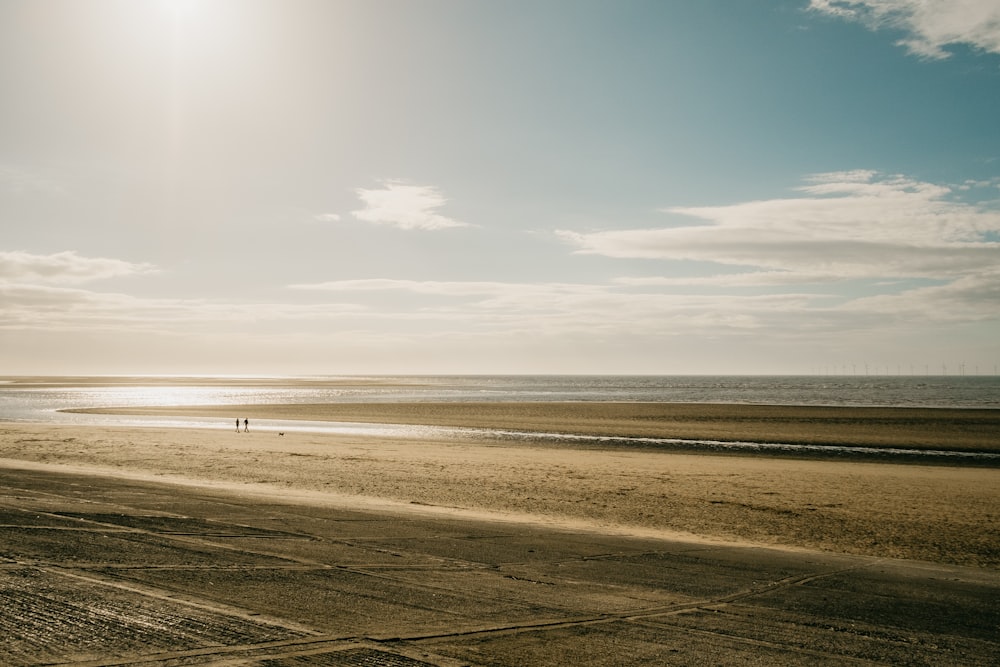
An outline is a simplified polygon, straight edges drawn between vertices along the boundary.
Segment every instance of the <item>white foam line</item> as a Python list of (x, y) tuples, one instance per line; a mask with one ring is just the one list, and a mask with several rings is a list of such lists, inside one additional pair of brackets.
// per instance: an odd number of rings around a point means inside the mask
[(577, 441), (612, 444), (616, 443), (633, 444), (663, 444), (689, 446), (703, 446), (727, 449), (747, 449), (793, 451), (809, 451), (807, 452), (909, 456), (952, 457), (991, 460), (1000, 460), (1000, 454), (981, 452), (972, 452), (897, 448), (891, 447), (881, 448), (861, 446), (819, 445), (768, 442), (726, 441), (699, 439), (664, 438), (622, 436), (603, 436), (539, 432), (475, 429), (464, 429), (468, 433), (481, 434), (485, 437), (495, 437), (500, 436), (515, 439), (525, 439)]

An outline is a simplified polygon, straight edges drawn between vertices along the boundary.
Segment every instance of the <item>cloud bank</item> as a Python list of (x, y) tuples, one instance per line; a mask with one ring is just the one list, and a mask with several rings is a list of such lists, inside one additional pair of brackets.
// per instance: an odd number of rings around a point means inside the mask
[[(460, 349), (472, 360), (486, 350), (504, 350), (546, 366), (552, 359), (617, 350), (639, 370), (650, 367), (638, 350), (653, 350), (681, 369), (690, 350), (724, 339), (721, 348), (735, 364), (766, 350), (784, 364), (790, 350), (844, 350), (852, 344), (894, 350), (898, 340), (915, 330), (926, 344), (937, 349), (942, 337), (997, 321), (1000, 296), (1000, 218), (994, 182), (940, 185), (902, 176), (860, 170), (812, 175), (785, 197), (714, 206), (674, 206), (662, 209), (669, 223), (660, 228), (558, 232), (575, 253), (621, 259), (619, 275), (596, 280), (532, 282), (442, 275), (436, 281), (377, 276), (287, 284), (288, 295), (277, 302), (146, 297), (85, 289), (87, 282), (152, 272), (153, 266), (115, 259), (86, 257), (70, 251), (45, 255), (18, 251), (0, 252), (0, 335), (10, 350), (56, 332), (114, 338), (156, 357), (149, 346), (189, 344), (221, 358), (261, 347), (285, 354), (350, 363), (412, 363), (441, 358), (461, 369)], [(994, 200), (973, 202), (982, 193)]]
[(989, 53), (1000, 54), (1000, 4), (994, 0), (810, 0), (810, 9), (824, 14), (862, 23), (872, 30), (888, 27), (904, 31), (908, 35), (897, 43), (919, 57), (934, 59), (945, 59), (951, 55), (945, 48), (954, 45), (965, 45)]

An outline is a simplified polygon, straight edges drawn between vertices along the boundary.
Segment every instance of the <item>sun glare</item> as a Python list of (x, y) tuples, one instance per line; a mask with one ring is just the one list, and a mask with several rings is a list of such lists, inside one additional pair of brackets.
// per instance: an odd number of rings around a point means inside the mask
[(166, 13), (174, 19), (179, 21), (193, 18), (198, 12), (200, 2), (197, 0), (161, 0), (161, 5)]

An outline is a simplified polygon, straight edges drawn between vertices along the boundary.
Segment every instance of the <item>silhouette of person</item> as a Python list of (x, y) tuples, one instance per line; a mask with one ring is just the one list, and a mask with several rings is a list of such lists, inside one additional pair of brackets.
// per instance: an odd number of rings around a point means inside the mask
[(244, 419), (244, 432), (247, 432), (248, 430), (248, 419)]
[(240, 421), (238, 417), (236, 420), (236, 432), (239, 432), (240, 430)]

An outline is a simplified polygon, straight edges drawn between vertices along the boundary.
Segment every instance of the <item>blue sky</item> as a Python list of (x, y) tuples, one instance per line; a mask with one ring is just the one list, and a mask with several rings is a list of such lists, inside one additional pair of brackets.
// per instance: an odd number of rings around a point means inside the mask
[(993, 373), (1000, 355), (1000, 8), (994, 1), (828, 0), (662, 2), (390, 0), (0, 0), (0, 373), (717, 373), (905, 372)]

